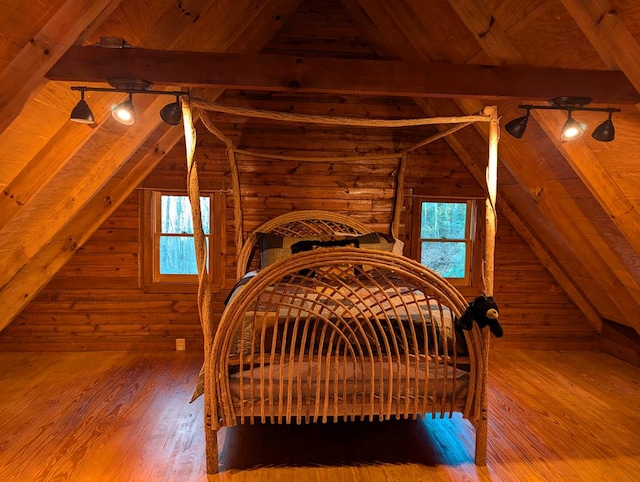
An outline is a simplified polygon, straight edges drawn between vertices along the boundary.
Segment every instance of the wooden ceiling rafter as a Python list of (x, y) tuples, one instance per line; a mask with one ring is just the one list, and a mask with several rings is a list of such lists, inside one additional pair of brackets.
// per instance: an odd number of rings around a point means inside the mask
[[(567, 118), (559, 112), (535, 110), (533, 116), (549, 135), (549, 137), (603, 208), (625, 238), (636, 252), (640, 252), (640, 214), (622, 191), (584, 139), (568, 143), (560, 141), (557, 136), (558, 129)], [(623, 65), (629, 68), (624, 72), (636, 88), (640, 90), (640, 68), (637, 64), (637, 55), (640, 55), (640, 47), (621, 21), (609, 1), (583, 1), (563, 0), (563, 4), (609, 68), (617, 70)], [(471, 22), (479, 16), (486, 16), (487, 12), (473, 0), (451, 1), (450, 4), (457, 9), (467, 8), (474, 18), (461, 18), (466, 22)], [(502, 36), (502, 45), (498, 46), (500, 52), (512, 53), (514, 49), (507, 46), (506, 36)], [(492, 50), (491, 53), (500, 61), (505, 60)], [(620, 49), (616, 40), (620, 40), (626, 49)], [(637, 285), (640, 281), (637, 276), (630, 270)], [(491, 28), (492, 33), (500, 32), (500, 28)], [(635, 51), (636, 55), (629, 55), (629, 51)], [(469, 6), (476, 5), (475, 11)]]
[[(379, 0), (359, 0), (360, 4), (376, 5), (378, 9), (378, 17), (372, 18), (372, 22), (383, 22), (385, 25), (378, 25), (380, 35), (387, 37), (393, 37), (395, 32), (402, 30), (398, 25), (404, 25), (405, 21), (410, 22), (409, 13), (406, 18), (395, 19), (393, 22), (389, 15), (384, 15), (384, 9), (387, 6), (381, 6)], [(510, 159), (521, 159), (515, 152), (506, 155), (501, 146), (500, 157), (505, 161), (505, 165), (518, 164), (506, 162)], [(480, 106), (479, 102), (473, 102), (474, 108), (465, 108), (465, 101), (461, 99), (456, 100), (460, 105), (463, 114), (467, 114)], [(565, 287), (567, 293), (580, 293), (581, 291), (572, 280), (573, 287)], [(613, 283), (624, 291), (626, 291), (625, 287), (614, 277), (609, 279)], [(471, 7), (471, 11), (477, 13), (478, 6), (472, 0), (466, 2)], [(584, 313), (586, 318), (592, 321), (593, 315), (587, 307)], [(429, 57), (424, 51), (418, 53), (420, 59), (426, 61)], [(408, 52), (417, 50), (417, 46), (409, 46), (403, 51)], [(625, 317), (630, 314), (632, 306), (627, 306), (625, 310)], [(559, 269), (551, 271), (552, 273), (562, 271), (560, 265), (557, 261), (556, 265)], [(518, 58), (519, 54), (516, 52), (510, 56), (511, 59)], [(526, 232), (522, 237), (526, 240), (528, 236)], [(608, 267), (603, 263), (602, 269), (608, 269)], [(629, 301), (625, 301), (621, 303), (626, 306)], [(540, 261), (544, 264), (545, 259), (543, 257)], [(479, 129), (484, 137), (486, 133)], [(582, 242), (589, 242), (585, 237)], [(497, 36), (497, 38), (505, 38), (505, 36)], [(599, 323), (594, 323), (594, 326), (599, 326)], [(534, 179), (533, 185), (537, 185)], [(518, 227), (522, 228), (522, 222)], [(507, 46), (510, 51), (514, 50)], [(594, 254), (598, 256), (597, 250)], [(542, 253), (538, 252), (535, 254), (539, 255)], [(576, 231), (576, 236), (580, 233)], [(519, 178), (521, 183), (523, 179)], [(562, 281), (567, 278), (561, 278)], [(597, 272), (593, 274), (597, 276)], [(631, 305), (635, 305), (634, 301)], [(577, 305), (579, 309), (581, 305)], [(402, 52), (397, 53), (402, 55)], [(506, 142), (503, 139), (502, 143)], [(528, 184), (521, 184), (525, 186)]]
[[(640, 253), (640, 213), (630, 201), (611, 176), (608, 170), (589, 146), (590, 141), (578, 140), (571, 142), (563, 142), (557, 137), (558, 129), (566, 120), (566, 116), (559, 112), (551, 111), (536, 111), (536, 119), (585, 185), (596, 199), (621, 233), (636, 253)], [(634, 272), (634, 269), (629, 269), (629, 273), (633, 276), (636, 285), (640, 291), (640, 272)]]
[(73, 257), (76, 252), (115, 211), (130, 194), (159, 163), (164, 157), (183, 137), (183, 130), (179, 127), (162, 126), (167, 130), (156, 143), (126, 174), (123, 178), (112, 177), (73, 218), (69, 220), (64, 230), (60, 230), (43, 248), (36, 259), (18, 272), (12, 279), (10, 284), (0, 291), (0, 305), (4, 307), (0, 315), (0, 331), (12, 321), (46, 283)]
[(640, 64), (638, 60), (640, 54), (640, 45), (636, 39), (623, 22), (613, 6), (609, 0), (560, 0), (565, 8), (602, 59), (610, 69), (622, 71), (635, 88), (640, 92)]
[[(157, 112), (166, 104), (165, 99), (154, 99), (144, 111), (137, 113), (138, 122), (126, 129), (120, 137), (100, 156), (85, 160), (84, 169), (66, 173), (65, 182), (58, 177), (59, 196), (47, 200), (48, 210), (32, 209), (25, 209), (6, 226), (7, 233), (0, 242), (0, 263), (4, 268), (0, 274), (0, 287), (5, 286), (14, 276), (37, 256), (39, 251), (44, 248), (49, 240), (41, 234), (43, 227), (52, 236), (59, 232), (94, 196), (98, 191), (155, 130), (162, 122)], [(36, 206), (40, 196), (48, 194), (44, 192), (33, 200)], [(17, 223), (21, 229), (14, 228)]]
[[(34, 157), (23, 171), (24, 175), (16, 179), (5, 192), (9, 193), (7, 208), (2, 217), (2, 227), (6, 227), (3, 243), (12, 235), (11, 220), (17, 218), (23, 210), (29, 210), (32, 203), (37, 201), (36, 195), (45, 189), (48, 184), (57, 182), (56, 176), (78, 153), (77, 145), (81, 145), (95, 135), (100, 133), (109, 114), (97, 114), (97, 127), (92, 129), (84, 125), (76, 125), (65, 127), (64, 133), (54, 136), (41, 151)], [(7, 306), (11, 305), (24, 306), (55, 274), (66, 262), (58, 262), (56, 257), (49, 256), (45, 253), (57, 253), (61, 260), (68, 259), (65, 255), (73, 243), (66, 241), (74, 239), (72, 234), (66, 235), (73, 230), (72, 219), (83, 208), (72, 202), (72, 209), (63, 209), (54, 220), (54, 224), (61, 230), (50, 233), (50, 239), (40, 235), (36, 239), (42, 248), (35, 250), (29, 239), (18, 240), (5, 250), (9, 260), (16, 263), (16, 269), (6, 273), (11, 275), (4, 284), (0, 283), (0, 297), (4, 298), (16, 288), (24, 294), (20, 300), (7, 301)], [(130, 157), (146, 138), (139, 139), (139, 142), (126, 145), (127, 139), (126, 134), (124, 139), (118, 142), (118, 152), (123, 162)], [(42, 216), (24, 216), (23, 231), (34, 230)], [(1, 316), (0, 326), (6, 326), (11, 320), (10, 316), (19, 314), (8, 310)], [(109, 99), (99, 94), (97, 108), (103, 108), (108, 111)], [(128, 193), (119, 198), (110, 198), (110, 203), (116, 208), (126, 197)], [(74, 184), (90, 190), (92, 185), (98, 186), (90, 180), (88, 186), (80, 181)], [(87, 161), (87, 170), (99, 160), (91, 156)], [(95, 197), (96, 192), (87, 190), (85, 199), (89, 201)], [(91, 29), (87, 29), (83, 32), (82, 39), (92, 34)], [(42, 170), (48, 160), (52, 162), (51, 168)], [(113, 172), (107, 172), (101, 178), (107, 180)], [(64, 200), (50, 199), (53, 204), (64, 202)], [(56, 244), (52, 241), (56, 236), (62, 240)], [(138, 107), (138, 118), (145, 116)], [(92, 230), (92, 225), (85, 225), (83, 229)], [(153, 115), (157, 117), (158, 104)], [(147, 135), (151, 135), (152, 131), (147, 131)], [(87, 217), (93, 221), (97, 218)], [(28, 245), (30, 249), (22, 247)]]
[(98, 93), (91, 101), (95, 111), (96, 124), (90, 128), (83, 124), (69, 122), (60, 129), (34, 157), (28, 163), (3, 191), (4, 195), (0, 197), (0, 230), (10, 222), (43, 189), (90, 138), (100, 131), (100, 127), (109, 119), (108, 108), (114, 99), (105, 94)]
[[(520, 237), (524, 240), (541, 263), (550, 273), (574, 304), (578, 306), (588, 321), (599, 332), (602, 325), (602, 320), (591, 302), (573, 282), (553, 255), (547, 249), (537, 233), (522, 220), (517, 210), (513, 207), (508, 198), (499, 189), (497, 203), (500, 213), (509, 223)], [(480, 185), (484, 182), (484, 171), (476, 162), (475, 158), (470, 154), (465, 146), (456, 136), (452, 135), (444, 138), (465, 166)], [(417, 100), (427, 114), (435, 113), (433, 108), (423, 100)]]
[[(83, 232), (99, 226), (97, 218), (91, 215), (81, 216), (86, 210), (73, 209), (69, 211), (63, 211), (65, 218), (55, 222), (62, 229), (51, 234), (51, 238), (39, 240), (43, 243), (41, 249), (34, 251), (32, 246), (25, 250), (19, 241), (11, 246), (7, 252), (0, 253), (7, 256), (16, 269), (11, 268), (13, 274), (0, 280), (0, 299), (5, 300), (16, 309), (6, 310), (0, 317), (0, 330), (7, 326), (20, 311), (46, 284), (64, 265), (69, 259), (70, 241), (74, 232)], [(260, 48), (274, 33), (274, 26), (281, 25), (284, 20), (299, 4), (301, 0), (282, 0), (262, 4), (260, 9), (252, 9), (252, 18), (258, 18), (262, 12), (275, 21), (261, 23), (260, 28), (254, 28), (244, 37), (239, 38), (235, 35), (231, 35), (237, 44), (227, 45), (231, 50), (250, 51)], [(121, 157), (127, 159), (133, 155), (141, 144), (155, 131), (157, 126), (164, 124), (152, 121), (146, 136), (140, 139), (140, 143), (129, 142), (128, 147), (121, 143)], [(109, 202), (115, 207), (119, 206), (142, 179), (129, 184), (127, 188), (116, 191), (116, 196), (110, 197)], [(138, 112), (138, 117), (146, 115), (157, 117), (160, 106), (153, 103), (151, 107), (143, 112)], [(86, 193), (91, 206), (99, 191), (96, 183), (94, 190)], [(179, 32), (173, 31), (172, 41), (177, 42), (182, 38)], [(187, 30), (193, 27), (193, 19), (184, 26)], [(159, 40), (166, 41), (166, 36), (158, 35)], [(74, 251), (81, 245), (71, 245)], [(203, 5), (211, 6), (210, 2), (204, 2)], [(35, 222), (31, 218), (27, 218), (28, 222)], [(110, 175), (104, 180), (109, 182)], [(14, 296), (22, 297), (14, 300)], [(98, 203), (103, 201), (98, 197)], [(82, 220), (76, 223), (74, 219)], [(271, 15), (274, 11), (279, 13)], [(14, 263), (14, 257), (18, 262)]]
[(0, 74), (0, 109), (3, 114), (0, 118), (0, 133), (4, 131), (20, 113), (27, 101), (34, 96), (46, 82), (44, 75), (77, 40), (80, 36), (90, 31), (95, 25), (94, 21), (98, 18), (102, 18), (103, 12), (114, 10), (121, 0), (67, 0), (55, 13), (43, 27), (29, 42), (4, 70)]
[[(550, 138), (601, 204), (626, 238), (634, 233), (633, 222), (640, 226), (640, 215), (637, 220), (633, 219), (635, 210), (629, 208), (627, 199), (622, 194), (622, 200), (613, 201), (610, 194), (621, 195), (619, 190), (606, 174), (605, 170), (598, 163), (592, 151), (581, 140), (570, 143), (560, 143), (555, 136), (558, 125), (554, 125)], [(599, 274), (607, 279), (605, 284), (610, 288), (609, 296), (622, 312), (629, 323), (640, 332), (640, 323), (636, 322), (633, 313), (640, 309), (640, 300), (634, 297), (634, 292), (629, 289), (602, 257), (600, 251), (592, 246), (591, 241), (585, 236), (576, 236), (580, 231), (578, 227), (572, 228), (563, 220), (563, 224), (569, 229), (563, 229), (565, 236), (573, 238), (580, 244), (570, 243), (572, 248), (581, 250), (575, 253), (579, 259), (589, 259), (590, 263), (599, 260), (596, 264), (601, 265), (602, 270), (594, 271), (594, 278), (598, 278)], [(487, 30), (475, 30), (477, 41), (488, 56), (498, 64), (508, 60), (500, 57), (506, 52), (509, 59), (518, 59), (518, 53), (499, 26), (494, 23), (491, 27), (493, 33), (489, 41), (485, 41), (486, 35), (480, 35)], [(476, 17), (487, 18), (492, 16), (477, 0), (466, 0), (454, 1), (450, 2), (463, 22), (473, 28), (483, 27), (474, 24)], [(511, 165), (510, 171), (518, 177), (525, 186), (535, 186), (535, 178), (527, 177), (525, 163)], [(581, 157), (581, 163), (576, 163), (570, 153), (579, 149), (591, 165), (589, 171), (580, 164), (585, 160)], [(549, 214), (558, 208), (557, 202), (550, 198), (545, 201)], [(515, 155), (512, 138), (503, 139), (502, 147), (512, 150)], [(536, 112), (542, 120), (558, 115), (558, 113)], [(635, 235), (635, 249), (640, 248), (640, 236)], [(589, 175), (595, 175), (599, 173), (604, 175), (601, 179), (589, 179)], [(470, 100), (465, 102), (471, 110), (476, 103)], [(557, 222), (564, 216), (560, 212), (555, 218)], [(538, 198), (545, 196), (544, 190), (540, 190)], [(596, 184), (601, 188), (603, 192), (596, 191)], [(626, 292), (629, 296), (618, 296)], [(622, 219), (616, 221), (618, 214)], [(620, 203), (624, 206), (620, 212)], [(584, 245), (579, 238), (584, 238)], [(500, 39), (499, 43), (494, 41)], [(589, 253), (588, 257), (583, 255)]]

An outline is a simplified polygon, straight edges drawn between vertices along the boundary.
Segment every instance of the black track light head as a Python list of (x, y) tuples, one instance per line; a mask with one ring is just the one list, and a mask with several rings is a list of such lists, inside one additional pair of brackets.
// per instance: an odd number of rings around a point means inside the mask
[(610, 117), (597, 127), (592, 134), (593, 138), (599, 141), (606, 142), (612, 141), (615, 136), (615, 131), (612, 120), (612, 113), (621, 111), (621, 109), (611, 107), (603, 108), (585, 107), (593, 100), (588, 97), (577, 97), (563, 96), (550, 99), (548, 106), (538, 105), (520, 105), (517, 107), (528, 110), (526, 116), (520, 117), (512, 120), (505, 125), (506, 131), (515, 138), (522, 138), (526, 129), (529, 116), (531, 110), (560, 110), (567, 111), (568, 115), (567, 120), (562, 128), (560, 136), (563, 141), (575, 140), (583, 136), (584, 132), (584, 127), (572, 117), (572, 111), (585, 111), (608, 112)]
[(166, 105), (161, 109), (160, 114), (163, 121), (171, 125), (179, 125), (182, 121), (182, 109), (180, 104), (180, 100), (178, 96), (176, 96), (176, 101), (172, 103)]
[(90, 124), (95, 124), (95, 122), (93, 114), (87, 103), (84, 99), (84, 91), (81, 91), (81, 99), (76, 105), (72, 111), (70, 116), (70, 120), (77, 123)]
[(524, 134), (528, 123), (529, 117), (529, 112), (527, 112), (527, 115), (512, 120), (505, 125), (505, 128), (508, 133), (514, 137), (520, 139)]

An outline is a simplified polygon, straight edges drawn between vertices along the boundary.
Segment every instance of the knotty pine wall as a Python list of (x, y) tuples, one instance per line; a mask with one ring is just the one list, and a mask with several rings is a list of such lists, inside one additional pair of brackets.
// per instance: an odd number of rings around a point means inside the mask
[[(175, 349), (175, 338), (186, 338), (187, 350), (202, 349), (195, 294), (146, 293), (141, 283), (140, 218), (143, 188), (181, 189), (185, 184), (184, 145), (178, 145), (128, 198), (22, 313), (0, 335), (0, 350), (122, 350)], [(324, 209), (346, 212), (381, 231), (387, 231), (391, 214), (398, 163), (394, 160), (330, 163), (262, 160), (244, 156), (239, 158), (239, 163), (246, 231), (253, 229), (270, 217), (295, 209)], [(499, 219), (496, 249), (495, 295), (500, 305), (506, 336), (495, 343), (495, 347), (570, 348), (596, 349), (595, 333), (529, 249), (504, 219)], [(444, 141), (438, 141), (409, 157), (406, 175), (403, 232), (407, 226), (413, 193), (468, 195), (482, 196), (482, 191)], [(322, 143), (340, 149), (359, 135), (367, 136), (361, 145), (369, 151), (392, 146), (393, 138), (387, 133), (369, 133), (313, 127), (302, 129), (291, 126), (283, 137), (281, 131), (258, 122), (245, 125), (236, 140), (251, 139), (252, 145), (270, 146), (274, 151), (285, 150), (290, 154), (307, 139), (312, 139), (305, 149), (322, 149)], [(227, 155), (220, 143), (200, 126), (196, 153), (200, 168), (201, 189), (227, 191), (227, 230), (226, 289), (213, 297), (217, 317), (221, 312), (228, 289), (235, 282), (233, 200)], [(475, 287), (464, 292), (471, 298), (482, 290)]]

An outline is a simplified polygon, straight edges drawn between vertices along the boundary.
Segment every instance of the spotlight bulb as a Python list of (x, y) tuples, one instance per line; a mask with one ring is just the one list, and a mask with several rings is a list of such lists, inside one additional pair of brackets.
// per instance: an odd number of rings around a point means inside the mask
[(561, 139), (565, 141), (574, 140), (580, 138), (584, 134), (584, 130), (578, 122), (571, 118), (571, 114), (569, 111), (569, 116), (561, 131)]
[(132, 101), (132, 95), (130, 92), (128, 100), (116, 106), (112, 111), (112, 115), (115, 120), (124, 125), (133, 125), (135, 122), (135, 112)]

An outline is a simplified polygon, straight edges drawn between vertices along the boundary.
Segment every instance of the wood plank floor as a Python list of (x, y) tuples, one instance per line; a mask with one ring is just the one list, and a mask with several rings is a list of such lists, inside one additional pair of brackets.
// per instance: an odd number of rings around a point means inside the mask
[[(300, 426), (250, 426), (221, 430), (219, 441), (222, 448), (221, 473), (208, 479), (216, 481), (417, 481), (434, 480), (475, 481), (635, 481), (640, 480), (640, 369), (598, 352), (496, 350), (492, 353), (488, 466), (480, 469), (473, 464), (474, 431), (468, 423), (457, 416), (450, 420), (400, 421)], [(91, 353), (0, 353), (0, 481), (205, 481), (202, 400), (188, 403), (201, 360), (200, 354), (167, 352), (149, 353), (99, 352)]]

